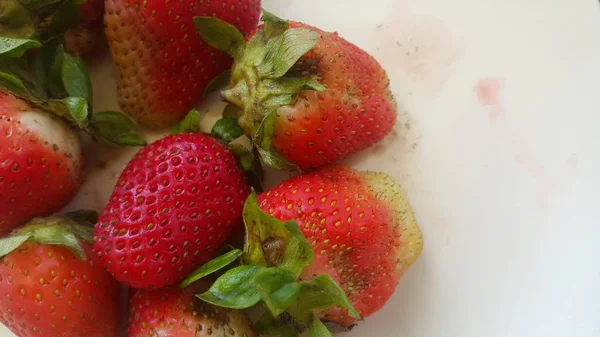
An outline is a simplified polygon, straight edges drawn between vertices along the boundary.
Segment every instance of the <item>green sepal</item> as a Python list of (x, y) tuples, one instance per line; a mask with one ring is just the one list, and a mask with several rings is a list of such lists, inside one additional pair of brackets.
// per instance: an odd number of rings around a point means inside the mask
[(257, 304), (261, 299), (254, 282), (254, 278), (258, 272), (263, 268), (256, 265), (242, 265), (228, 271), (215, 281), (208, 291), (196, 296), (208, 303), (219, 306), (234, 309), (247, 309)]
[(250, 150), (242, 144), (229, 144), (229, 149), (234, 153), (238, 165), (245, 174), (247, 181), (256, 193), (262, 193), (264, 189), (263, 181), (264, 177), (264, 171), (259, 158), (256, 147), (254, 147)]
[(32, 39), (36, 38), (37, 32), (36, 21), (29, 9), (24, 6), (19, 0), (0, 0), (0, 36), (16, 38)]
[(277, 317), (294, 304), (300, 294), (302, 287), (300, 283), (296, 282), (297, 276), (291, 272), (281, 268), (267, 268), (260, 271), (256, 276), (254, 281), (264, 303), (274, 317)]
[(180, 282), (179, 287), (184, 288), (195, 282), (224, 268), (228, 266), (238, 259), (242, 255), (242, 251), (238, 249), (234, 249), (208, 262), (193, 272), (182, 281)]
[(29, 39), (14, 38), (4, 37), (0, 36), (0, 56), (3, 56), (11, 58), (18, 58), (24, 55), (27, 50), (41, 47), (42, 44), (38, 41)]
[(227, 104), (223, 111), (222, 117), (225, 118), (237, 119), (239, 111), (237, 107), (231, 104)]
[(255, 330), (261, 335), (277, 336), (284, 337), (296, 337), (300, 335), (299, 330), (304, 330), (294, 326), (288, 322), (282, 322), (282, 317), (286, 317), (286, 314), (281, 317), (274, 317), (270, 312), (266, 311), (259, 318), (254, 325)]
[(226, 143), (232, 142), (240, 137), (244, 134), (244, 130), (240, 127), (236, 118), (222, 118), (215, 123), (211, 131), (211, 135), (216, 138), (221, 140)]
[(223, 72), (209, 82), (204, 91), (204, 96), (206, 96), (212, 93), (217, 91), (222, 88), (225, 87), (229, 84), (231, 77), (231, 72), (232, 71), (228, 70)]
[(94, 137), (98, 139), (115, 145), (130, 146), (145, 146), (146, 142), (141, 136), (138, 128), (134, 122), (122, 113), (114, 111), (102, 111), (93, 114), (88, 126), (87, 131)]
[(310, 316), (312, 313), (321, 311), (335, 306), (346, 309), (350, 317), (357, 319), (361, 318), (359, 314), (355, 309), (346, 295), (343, 289), (329, 276), (324, 274), (316, 276), (313, 280), (302, 282), (302, 288), (296, 302), (289, 310), (294, 317), (302, 319), (304, 317)]
[(275, 79), (284, 76), (302, 56), (314, 48), (320, 35), (315, 31), (305, 28), (293, 28), (285, 31), (281, 36), (269, 38), (265, 46), (266, 52), (264, 58), (258, 67), (258, 72), (262, 78)]
[(53, 36), (63, 34), (70, 28), (78, 24), (81, 19), (81, 11), (79, 10), (78, 3), (74, 0), (64, 0), (53, 13), (52, 12), (48, 19), (47, 36)]
[(68, 95), (72, 97), (76, 97), (85, 99), (91, 107), (93, 97), (91, 80), (87, 69), (81, 58), (69, 54), (65, 52), (62, 59), (61, 80), (64, 87)]
[(275, 266), (289, 271), (297, 277), (298, 277), (304, 268), (312, 263), (314, 257), (314, 253), (312, 247), (303, 235), (295, 221), (291, 220), (284, 223), (266, 213), (260, 207), (254, 193), (247, 198), (243, 211), (243, 215), (246, 231), (246, 237), (242, 259), (245, 264), (256, 264), (266, 266)]
[[(78, 97), (68, 97), (60, 100), (53, 100), (49, 101), (48, 105), (53, 108), (51, 110), (56, 113), (60, 116), (69, 120), (75, 123), (79, 128), (84, 129), (89, 125), (90, 111), (88, 103), (86, 99)], [(69, 115), (63, 115), (64, 110), (59, 105), (63, 105)]]
[(193, 109), (186, 116), (181, 122), (174, 126), (171, 130), (171, 135), (183, 134), (192, 133), (202, 133), (200, 126), (201, 125), (200, 120), (201, 119), (199, 110)]
[(332, 337), (332, 334), (319, 318), (315, 315), (313, 313), (311, 323), (308, 327), (307, 332), (307, 337)]
[(272, 141), (277, 115), (276, 116), (277, 109), (272, 109), (266, 113), (258, 128), (256, 134), (252, 140), (261, 159), (264, 163), (270, 167), (284, 170), (300, 172), (299, 167), (289, 161), (277, 152), (272, 149)]
[(89, 226), (83, 226), (68, 217), (55, 216), (47, 218), (37, 218), (32, 220), (23, 227), (15, 231), (9, 236), (0, 239), (0, 258), (8, 255), (26, 241), (33, 241), (41, 244), (52, 245), (59, 245), (67, 248), (83, 261), (87, 260), (85, 252), (79, 241), (84, 241), (89, 243), (93, 243), (93, 228)]
[(288, 21), (283, 19), (268, 11), (263, 8), (261, 10), (262, 12), (261, 21), (265, 23), (269, 22), (276, 23), (281, 22), (288, 23)]
[(199, 17), (193, 17), (197, 32), (202, 39), (207, 43), (217, 49), (227, 53), (235, 59), (242, 57), (245, 43), (245, 39), (242, 33), (234, 26), (226, 22), (211, 16), (201, 16)]
[(5, 72), (0, 72), (0, 88), (8, 91), (19, 97), (29, 100), (33, 100), (33, 96), (29, 90), (21, 80), (13, 75)]

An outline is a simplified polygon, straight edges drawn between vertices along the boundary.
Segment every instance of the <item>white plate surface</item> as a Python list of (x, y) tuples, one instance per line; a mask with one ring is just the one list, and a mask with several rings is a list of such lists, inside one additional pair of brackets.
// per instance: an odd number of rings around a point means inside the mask
[[(281, 16), (313, 24), (327, 30), (335, 31), (374, 55), (389, 70), (394, 92), (402, 106), (401, 120), (392, 135), (381, 144), (344, 162), (358, 169), (383, 170), (399, 180), (409, 196), (424, 234), (426, 247), (420, 259), (403, 278), (392, 300), (378, 313), (344, 336), (463, 337), (563, 337), (600, 337), (600, 209), (598, 202), (600, 163), (600, 6), (596, 0), (279, 0), (264, 0), (265, 7)], [(87, 146), (86, 151), (88, 176), (80, 194), (68, 208), (103, 208), (119, 173), (135, 150)], [(109, 58), (93, 66), (96, 109), (116, 109), (113, 67)], [(215, 115), (223, 106), (215, 99), (200, 106)], [(5, 330), (0, 330), (0, 336), (13, 336)], [(208, 126), (215, 118), (206, 117)]]

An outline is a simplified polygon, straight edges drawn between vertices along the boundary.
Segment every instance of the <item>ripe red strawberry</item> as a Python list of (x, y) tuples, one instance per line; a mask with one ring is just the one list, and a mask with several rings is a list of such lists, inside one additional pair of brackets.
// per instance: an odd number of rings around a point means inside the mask
[(104, 0), (88, 0), (79, 6), (81, 13), (81, 19), (76, 26), (69, 28), (65, 34), (65, 47), (68, 52), (73, 55), (79, 55), (83, 57), (92, 57), (97, 55), (106, 49), (107, 45), (105, 40), (103, 19), (104, 15)]
[(29, 104), (11, 95), (0, 91), (0, 189), (2, 196), (0, 200), (0, 233), (5, 233), (34, 217), (48, 215), (59, 210), (73, 198), (80, 185), (82, 173), (82, 155), (78, 138), (61, 120), (33, 108)]
[[(418, 257), (422, 249), (422, 237), (411, 208), (397, 182), (387, 175), (380, 173), (364, 173), (337, 166), (332, 166), (294, 178), (259, 196), (260, 207), (266, 212), (283, 221), (295, 219), (308, 241), (312, 244), (315, 254), (313, 264), (304, 269), (301, 277), (306, 280), (321, 274), (327, 274), (342, 287), (353, 305), (363, 318), (368, 317), (382, 307), (392, 295), (401, 276)], [(321, 318), (349, 327), (356, 321), (338, 308), (321, 313)]]
[(221, 245), (239, 225), (244, 201), (249, 192), (249, 187), (231, 152), (219, 142), (208, 136), (188, 134), (170, 136), (151, 144), (136, 155), (124, 170), (95, 230), (95, 249), (104, 265), (118, 280), (135, 288), (154, 289), (177, 283), (199, 265), (214, 257)]
[(118, 100), (122, 110), (134, 117), (141, 123), (151, 128), (162, 128), (173, 124), (182, 119), (189, 110), (199, 102), (207, 85), (218, 75), (227, 70), (231, 64), (231, 58), (207, 45), (196, 34), (193, 17), (206, 15), (217, 17), (232, 24), (245, 33), (255, 28), (258, 21), (260, 10), (260, 0), (184, 1), (152, 1), (140, 2), (136, 0), (107, 0), (105, 21), (107, 39), (118, 70)]
[[(281, 157), (305, 170), (313, 169), (339, 160), (369, 147), (380, 140), (392, 130), (397, 118), (397, 107), (389, 88), (389, 80), (385, 71), (372, 56), (334, 33), (329, 33), (308, 25), (295, 22), (286, 22), (266, 13), (263, 19), (267, 23), (252, 34), (245, 46), (240, 34), (231, 29), (226, 29), (214, 19), (206, 18), (198, 26), (199, 34), (214, 46), (233, 51), (232, 55), (236, 57), (231, 78), (231, 89), (221, 93), (225, 99), (240, 109), (239, 124), (263, 151), (263, 158), (271, 167), (290, 168)], [(229, 33), (230, 39), (214, 38), (216, 26)], [(264, 124), (274, 124), (274, 130), (264, 128)], [(230, 41), (234, 41), (235, 48), (230, 47)]]
[(129, 305), (130, 311), (128, 333), (128, 337), (149, 336), (205, 337), (219, 336), (228, 337), (258, 337), (251, 327), (251, 323), (242, 311), (220, 308), (203, 302), (194, 296), (194, 288), (188, 288), (184, 290), (173, 289), (148, 292), (136, 290), (131, 297)]
[(80, 226), (65, 218), (34, 219), (30, 224), (9, 237), (0, 240), (2, 259), (0, 263), (0, 321), (19, 337), (62, 336), (117, 337), (119, 316), (119, 285), (110, 275), (94, 262), (94, 257), (91, 252), (92, 228)]

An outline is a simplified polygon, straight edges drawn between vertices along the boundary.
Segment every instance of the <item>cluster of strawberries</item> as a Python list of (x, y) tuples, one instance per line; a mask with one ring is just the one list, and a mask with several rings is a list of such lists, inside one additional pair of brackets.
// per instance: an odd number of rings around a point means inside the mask
[[(386, 174), (356, 171), (333, 163), (373, 145), (391, 131), (396, 121), (396, 107), (385, 71), (370, 55), (337, 35), (305, 24), (283, 20), (265, 11), (261, 17), (260, 0), (187, 1), (130, 0), (38, 1), (9, 0), (0, 25), (0, 233), (0, 321), (20, 337), (47, 336), (113, 337), (119, 335), (120, 321), (128, 317), (128, 336), (168, 336), (172, 337), (285, 335), (331, 336), (325, 321), (347, 329), (380, 309), (392, 295), (400, 277), (419, 256), (423, 244), (419, 227), (399, 184)], [(85, 211), (54, 215), (76, 195), (82, 179), (83, 156), (77, 132), (82, 131), (96, 140), (124, 146), (143, 146), (123, 171), (103, 213)], [(116, 111), (93, 111), (91, 83), (82, 57), (94, 55), (105, 34), (118, 74), (118, 99), (121, 110), (147, 128), (171, 128), (171, 135), (146, 146), (134, 121)], [(192, 109), (207, 93), (224, 87), (221, 95), (228, 105), (209, 135), (199, 132), (199, 112)], [(263, 165), (301, 173), (263, 193)], [(130, 289), (128, 315), (120, 313), (121, 284)]]

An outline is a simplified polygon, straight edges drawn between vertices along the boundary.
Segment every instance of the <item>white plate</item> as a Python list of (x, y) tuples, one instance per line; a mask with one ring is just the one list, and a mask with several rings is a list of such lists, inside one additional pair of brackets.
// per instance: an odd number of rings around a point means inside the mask
[[(384, 170), (399, 179), (414, 207), (425, 237), (425, 249), (420, 259), (406, 274), (391, 301), (378, 313), (344, 336), (463, 337), (552, 336), (600, 337), (600, 228), (598, 198), (600, 163), (600, 84), (600, 9), (594, 0), (328, 0), (264, 0), (265, 7), (281, 16), (313, 24), (327, 30), (334, 30), (373, 54), (388, 69), (397, 98), (402, 105), (401, 121), (393, 134), (381, 144), (345, 162), (358, 169)], [(86, 148), (88, 176), (78, 198), (69, 207), (103, 209), (118, 175), (135, 150), (111, 150), (91, 146)], [(93, 67), (96, 109), (116, 109), (113, 67), (108, 58)], [(217, 112), (222, 106), (218, 101), (202, 105), (202, 110)], [(0, 332), (0, 336), (12, 336), (7, 332)]]

